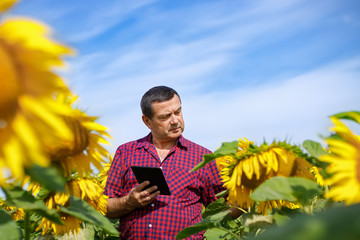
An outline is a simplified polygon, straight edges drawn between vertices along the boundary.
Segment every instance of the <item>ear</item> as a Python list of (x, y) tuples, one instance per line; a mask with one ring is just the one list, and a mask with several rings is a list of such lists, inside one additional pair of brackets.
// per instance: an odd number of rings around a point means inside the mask
[(151, 120), (147, 117), (143, 115), (142, 114), (142, 119), (145, 125), (151, 130)]

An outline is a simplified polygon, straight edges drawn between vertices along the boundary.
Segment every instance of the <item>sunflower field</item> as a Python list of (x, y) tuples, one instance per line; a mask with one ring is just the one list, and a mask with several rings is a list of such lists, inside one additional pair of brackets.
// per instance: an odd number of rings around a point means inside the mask
[[(119, 233), (116, 227), (118, 223), (105, 218), (107, 199), (103, 191), (112, 157), (105, 147), (111, 137), (108, 133), (108, 129), (97, 122), (98, 118), (87, 114), (76, 105), (76, 96), (55, 70), (65, 66), (63, 58), (73, 54), (72, 49), (57, 42), (51, 38), (51, 29), (44, 24), (27, 18), (7, 18), (0, 19), (0, 185), (5, 197), (0, 199), (0, 239), (59, 239), (70, 234), (74, 236), (83, 231), (87, 232), (85, 239), (118, 239)], [(203, 161), (191, 171), (195, 171), (212, 161), (216, 161), (225, 191), (218, 194), (218, 199), (204, 209), (202, 221), (179, 232), (175, 238), (182, 239), (204, 230), (207, 240), (222, 239), (360, 239), (360, 137), (347, 126), (346, 122), (360, 123), (360, 112), (352, 111), (335, 114), (329, 118), (333, 124), (328, 135), (324, 137), (324, 144), (308, 140), (299, 146), (283, 141), (265, 142), (259, 145), (245, 138), (223, 143), (214, 153), (204, 156)], [(0, 0), (0, 17), (12, 7), (16, 0)], [(229, 215), (229, 208), (236, 208), (243, 213), (234, 220)]]

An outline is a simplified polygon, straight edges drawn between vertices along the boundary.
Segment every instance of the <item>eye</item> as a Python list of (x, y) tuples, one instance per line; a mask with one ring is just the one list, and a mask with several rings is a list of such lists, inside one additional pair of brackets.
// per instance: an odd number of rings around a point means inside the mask
[(168, 115), (164, 115), (160, 116), (160, 120), (165, 120), (169, 118), (170, 116), (170, 114), (166, 114)]
[(180, 115), (181, 113), (181, 108), (179, 109), (175, 112), (175, 115)]

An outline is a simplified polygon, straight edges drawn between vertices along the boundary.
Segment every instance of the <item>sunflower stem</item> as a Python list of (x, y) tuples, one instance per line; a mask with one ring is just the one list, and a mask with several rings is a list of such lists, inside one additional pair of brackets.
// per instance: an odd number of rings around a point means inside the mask
[(244, 213), (247, 213), (247, 211), (242, 208), (238, 207), (235, 207)]
[(24, 229), (25, 233), (24, 236), (24, 240), (30, 240), (30, 211), (24, 211), (25, 214), (24, 219)]

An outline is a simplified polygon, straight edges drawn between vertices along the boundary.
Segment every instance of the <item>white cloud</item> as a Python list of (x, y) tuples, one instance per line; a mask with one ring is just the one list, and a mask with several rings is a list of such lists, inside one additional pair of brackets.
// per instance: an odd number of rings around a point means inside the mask
[(274, 139), (281, 140), (287, 138), (298, 144), (308, 138), (319, 141), (318, 134), (327, 134), (327, 128), (330, 124), (329, 115), (344, 111), (360, 109), (360, 97), (358, 93), (360, 73), (360, 58), (330, 65), (293, 78), (282, 81), (249, 88), (238, 88), (233, 91), (210, 93), (204, 96), (190, 96), (184, 102), (184, 109), (187, 119), (191, 124), (185, 133), (213, 150), (220, 146), (221, 142), (234, 140), (243, 137), (260, 142), (265, 138), (268, 142)]
[[(304, 140), (309, 139), (320, 141), (318, 134), (329, 135), (328, 128), (331, 124), (328, 116), (339, 112), (360, 109), (360, 98), (358, 94), (360, 73), (360, 59), (352, 59), (347, 61), (339, 62), (325, 66), (289, 79), (245, 88), (238, 87), (230, 91), (214, 91), (203, 93), (193, 91), (191, 82), (178, 83), (173, 85), (182, 97), (185, 122), (185, 129), (184, 136), (214, 151), (222, 142), (235, 140), (243, 136), (260, 144), (264, 139), (269, 142), (274, 139), (281, 140), (287, 139), (296, 144), (301, 144)], [(142, 86), (141, 90), (131, 92), (132, 97), (125, 97), (121, 94), (108, 97), (100, 96), (98, 104), (92, 104), (91, 108), (96, 108), (96, 112), (102, 112), (101, 122), (110, 127), (113, 138), (111, 152), (114, 152), (118, 145), (145, 136), (149, 131), (141, 121), (141, 113), (139, 105), (140, 98), (147, 89)]]

